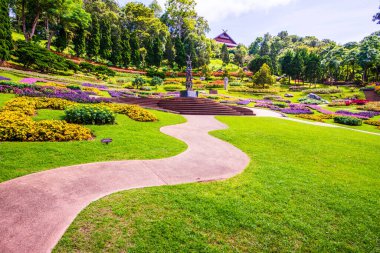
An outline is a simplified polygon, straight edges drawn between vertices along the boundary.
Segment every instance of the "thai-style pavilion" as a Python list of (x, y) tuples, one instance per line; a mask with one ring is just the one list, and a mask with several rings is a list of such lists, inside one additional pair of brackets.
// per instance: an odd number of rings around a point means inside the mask
[(234, 48), (238, 46), (238, 45), (227, 33), (227, 31), (223, 30), (223, 33), (214, 38), (215, 41), (219, 43), (225, 44), (228, 48)]

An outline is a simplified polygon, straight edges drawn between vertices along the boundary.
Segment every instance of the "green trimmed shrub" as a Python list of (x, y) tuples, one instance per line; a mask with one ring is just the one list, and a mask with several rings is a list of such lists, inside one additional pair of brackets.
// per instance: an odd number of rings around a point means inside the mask
[(116, 72), (107, 67), (108, 66), (98, 65), (100, 66), (95, 66), (94, 71), (98, 74), (103, 75), (110, 76), (112, 77), (116, 75)]
[(363, 122), (361, 119), (356, 118), (352, 117), (341, 116), (338, 116), (334, 117), (334, 122), (340, 124), (348, 125), (353, 126), (361, 126)]
[(163, 84), (164, 80), (162, 78), (155, 76), (154, 76), (151, 81), (152, 82), (150, 82), (152, 86), (161, 86)]
[(70, 123), (82, 124), (91, 125), (96, 125), (115, 124), (115, 114), (108, 107), (96, 105), (76, 105), (70, 107), (65, 110), (65, 120)]
[(146, 81), (143, 77), (139, 76), (137, 77), (136, 77), (132, 83), (133, 85), (134, 86), (138, 88), (143, 86), (146, 82)]
[(17, 57), (17, 62), (22, 64), (26, 68), (30, 68), (38, 70), (42, 72), (51, 73), (62, 71), (72, 70), (76, 71), (78, 68), (76, 64), (60, 56), (55, 54), (48, 50), (42, 47), (38, 44), (33, 42), (18, 41), (16, 44), (16, 49), (12, 54)]
[(88, 72), (86, 73), (93, 72), (95, 68), (95, 66), (87, 62), (81, 62), (79, 65), (80, 70), (83, 72)]
[(67, 89), (76, 90), (81, 90), (81, 87), (77, 85), (69, 85), (65, 87), (69, 88)]
[(276, 102), (272, 104), (276, 106), (278, 107), (283, 108), (289, 107), (288, 106), (288, 104), (283, 102)]

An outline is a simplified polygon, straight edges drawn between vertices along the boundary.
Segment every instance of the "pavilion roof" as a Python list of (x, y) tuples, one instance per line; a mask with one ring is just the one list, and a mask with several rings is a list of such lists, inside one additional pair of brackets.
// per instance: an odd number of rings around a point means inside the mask
[(216, 41), (220, 43), (226, 44), (226, 45), (230, 47), (235, 47), (239, 45), (232, 39), (230, 35), (227, 34), (227, 31), (223, 31), (223, 33), (222, 33), (213, 39)]

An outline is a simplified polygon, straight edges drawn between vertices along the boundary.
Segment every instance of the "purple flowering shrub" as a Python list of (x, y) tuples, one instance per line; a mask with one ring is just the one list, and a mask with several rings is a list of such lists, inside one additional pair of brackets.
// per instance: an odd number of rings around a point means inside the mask
[(353, 112), (342, 110), (340, 110), (336, 112), (336, 114), (344, 116), (349, 116), (358, 118), (363, 119), (367, 119), (372, 118), (376, 116), (380, 115), (380, 112), (369, 111), (357, 112)]
[(0, 76), (0, 81), (10, 81), (11, 79), (6, 77)]
[(80, 90), (72, 90), (64, 88), (53, 87), (49, 86), (27, 86), (23, 87), (22, 85), (18, 86), (0, 84), (0, 93), (13, 93), (20, 96), (39, 97), (59, 98), (75, 102), (82, 103), (94, 103), (109, 102), (109, 99), (103, 98), (98, 98), (90, 97), (87, 93)]
[(87, 83), (82, 83), (82, 86), (87, 87), (96, 88), (102, 90), (108, 90), (109, 88), (108, 86), (95, 84)]
[(303, 109), (289, 108), (285, 108), (287, 109), (282, 109), (281, 112), (287, 114), (292, 114), (296, 115), (301, 114), (315, 114), (309, 109)]

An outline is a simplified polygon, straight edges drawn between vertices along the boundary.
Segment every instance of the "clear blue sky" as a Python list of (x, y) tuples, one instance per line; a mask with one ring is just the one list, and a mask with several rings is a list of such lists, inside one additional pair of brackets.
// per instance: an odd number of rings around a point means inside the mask
[[(380, 25), (375, 24), (372, 20), (372, 16), (377, 12), (380, 4), (380, 0), (266, 0), (196, 0), (198, 3), (198, 13), (208, 19), (211, 28), (210, 37), (214, 37), (222, 32), (222, 29), (226, 29), (236, 42), (248, 45), (257, 37), (262, 35), (267, 32), (275, 35), (282, 30), (286, 30), (291, 34), (296, 34), (302, 36), (313, 35), (321, 39), (328, 38), (343, 44), (352, 41), (359, 41), (366, 36), (380, 29)], [(121, 6), (131, 0), (118, 0)], [(152, 0), (141, 0), (144, 4), (149, 4)], [(166, 0), (159, 0), (161, 4)]]

